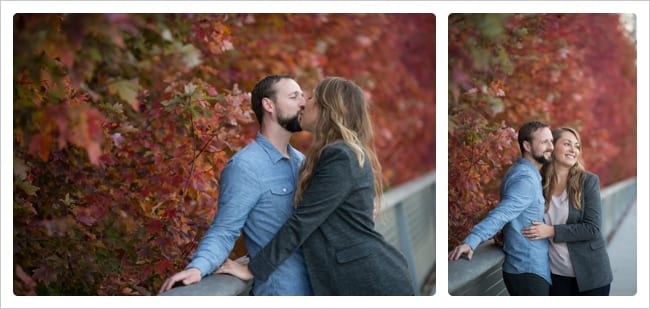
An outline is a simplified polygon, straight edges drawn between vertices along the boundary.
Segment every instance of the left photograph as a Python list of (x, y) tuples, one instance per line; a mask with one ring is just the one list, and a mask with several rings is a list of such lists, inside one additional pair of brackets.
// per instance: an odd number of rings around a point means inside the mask
[(436, 80), (435, 14), (128, 14), (14, 14), (13, 23), (13, 293), (18, 296), (82, 296), (352, 295), (435, 295)]

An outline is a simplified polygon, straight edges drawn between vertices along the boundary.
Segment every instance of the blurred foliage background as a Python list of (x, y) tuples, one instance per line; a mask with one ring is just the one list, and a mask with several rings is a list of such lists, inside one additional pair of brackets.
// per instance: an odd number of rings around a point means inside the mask
[[(153, 295), (167, 275), (184, 268), (215, 214), (220, 172), (230, 157), (254, 138), (258, 126), (250, 107), (250, 90), (265, 74), (292, 74), (307, 93), (325, 76), (335, 75), (354, 80), (365, 90), (370, 102), (378, 151), (387, 185), (391, 187), (435, 169), (435, 16), (431, 14), (16, 14), (13, 21), (14, 75), (13, 101), (14, 187), (13, 222), (14, 294), (22, 295)], [(309, 147), (309, 134), (295, 134), (293, 144), (303, 151)]]
[(636, 95), (636, 54), (635, 23), (633, 15), (605, 14), (453, 14), (449, 16), (448, 119), (449, 186), (448, 199), (448, 247), (456, 246), (468, 235), (471, 228), (483, 218), (498, 202), (501, 177), (520, 154), (515, 132), (526, 122), (536, 120), (548, 123), (552, 127), (569, 126), (578, 130), (582, 139), (582, 152), (585, 168), (599, 175), (602, 187), (636, 175), (637, 150)]

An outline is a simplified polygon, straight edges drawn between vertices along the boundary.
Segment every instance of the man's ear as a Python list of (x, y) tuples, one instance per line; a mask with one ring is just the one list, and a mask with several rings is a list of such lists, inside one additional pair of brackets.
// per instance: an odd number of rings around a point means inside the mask
[(532, 153), (531, 145), (530, 142), (526, 141), (523, 142), (523, 147), (525, 151), (525, 152)]
[(273, 103), (271, 99), (265, 97), (265, 98), (262, 99), (262, 105), (263, 109), (270, 113), (272, 113), (274, 109), (274, 107)]

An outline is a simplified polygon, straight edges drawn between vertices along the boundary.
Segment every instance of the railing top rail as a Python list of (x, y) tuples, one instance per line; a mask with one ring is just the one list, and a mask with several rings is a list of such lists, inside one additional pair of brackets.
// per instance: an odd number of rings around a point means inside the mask
[(623, 188), (626, 187), (637, 181), (637, 177), (633, 177), (615, 183), (610, 185), (606, 187), (601, 190), (601, 197), (604, 198), (612, 193), (620, 191), (622, 187)]
[[(493, 240), (488, 240), (479, 245), (474, 252), (474, 258), (470, 261), (464, 258), (454, 261), (448, 261), (448, 272), (450, 275), (448, 281), (448, 289), (451, 293), (459, 290), (477, 278), (477, 274), (482, 274), (495, 265), (501, 264), (506, 257), (501, 248), (496, 246)], [(471, 269), (471, 271), (466, 270)]]
[(416, 179), (403, 184), (396, 187), (392, 188), (383, 195), (381, 209), (383, 211), (391, 208), (401, 201), (402, 201), (415, 194), (415, 193), (432, 184), (435, 183), (435, 176), (436, 174), (434, 170)]

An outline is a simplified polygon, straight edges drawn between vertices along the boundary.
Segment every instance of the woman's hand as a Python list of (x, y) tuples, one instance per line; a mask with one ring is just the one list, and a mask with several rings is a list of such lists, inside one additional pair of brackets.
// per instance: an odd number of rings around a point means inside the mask
[(221, 266), (220, 268), (215, 271), (215, 273), (220, 274), (229, 274), (238, 278), (242, 280), (247, 281), (253, 279), (253, 275), (250, 271), (247, 264), (246, 265), (238, 263), (228, 258)]
[(555, 231), (553, 226), (545, 224), (542, 222), (533, 221), (531, 226), (522, 229), (522, 235), (527, 238), (531, 240), (536, 240), (548, 238), (553, 238)]

